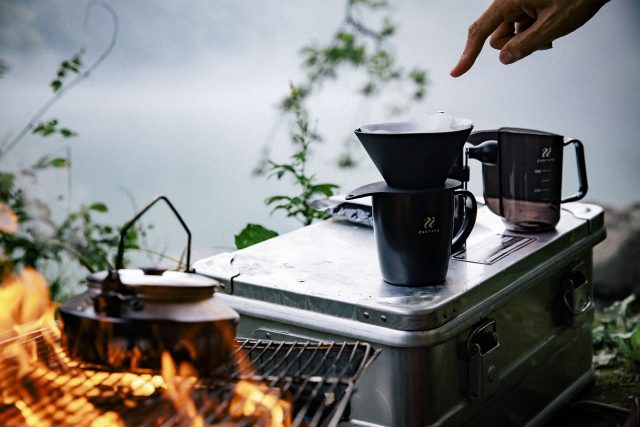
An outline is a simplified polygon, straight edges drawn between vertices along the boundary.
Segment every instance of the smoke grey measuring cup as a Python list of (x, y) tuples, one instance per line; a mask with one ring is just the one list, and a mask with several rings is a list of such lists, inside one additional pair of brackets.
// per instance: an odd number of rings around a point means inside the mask
[[(516, 128), (500, 128), (501, 129), (472, 132), (467, 141), (475, 146), (467, 149), (468, 157), (482, 161), (484, 193), (485, 200), (491, 211), (502, 217), (507, 229), (520, 232), (538, 232), (553, 229), (560, 219), (560, 204), (582, 199), (588, 191), (588, 184), (583, 144), (578, 140), (547, 132)], [(561, 194), (564, 147), (572, 144), (575, 149), (579, 188), (576, 193), (563, 198)]]

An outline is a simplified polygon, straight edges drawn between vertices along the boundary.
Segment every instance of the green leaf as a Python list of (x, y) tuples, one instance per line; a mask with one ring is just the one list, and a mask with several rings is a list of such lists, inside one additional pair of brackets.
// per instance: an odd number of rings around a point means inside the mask
[(12, 174), (8, 173), (0, 172), (0, 195), (4, 200), (4, 194), (8, 193), (13, 189), (15, 180), (15, 176)]
[(277, 196), (272, 196), (265, 199), (265, 204), (268, 205), (269, 205), (275, 202), (283, 200), (287, 200), (289, 201), (292, 199), (291, 198), (287, 196), (275, 195)]
[(67, 128), (63, 128), (59, 130), (59, 131), (62, 136), (66, 138), (73, 137), (78, 135), (77, 133)]
[(310, 190), (314, 193), (319, 193), (323, 194), (327, 197), (334, 195), (334, 190), (338, 189), (339, 187), (338, 185), (329, 183), (326, 183), (322, 184), (317, 184), (310, 187)]
[(50, 84), (53, 90), (53, 92), (57, 92), (61, 87), (62, 86), (62, 82), (58, 79), (51, 81), (51, 84)]
[(101, 202), (96, 202), (89, 206), (89, 209), (95, 211), (103, 213), (108, 212), (108, 208), (107, 205)]
[(271, 211), (270, 213), (272, 214), (277, 211), (280, 210), (291, 211), (289, 210), (293, 209), (293, 205), (291, 204), (279, 204), (281, 205), (276, 205)]
[(273, 164), (272, 169), (275, 171), (287, 171), (293, 173), (295, 173), (295, 170), (293, 166), (288, 164)]
[(239, 234), (235, 235), (235, 244), (238, 249), (242, 249), (263, 241), (270, 239), (274, 237), (278, 236), (278, 233), (272, 230), (270, 230), (258, 224), (248, 224)]
[(427, 82), (427, 74), (425, 70), (417, 68), (415, 68), (410, 71), (409, 76), (414, 83), (421, 86), (426, 84)]
[(56, 127), (58, 123), (58, 119), (53, 119), (48, 122), (41, 122), (36, 126), (32, 132), (33, 134), (37, 134), (39, 133), (44, 137), (48, 136), (56, 132)]
[(630, 338), (630, 344), (634, 359), (637, 361), (640, 361), (640, 329), (636, 329), (632, 336)]
[(392, 36), (395, 31), (395, 27), (388, 17), (385, 17), (383, 25), (383, 27), (378, 35), (382, 38)]
[(69, 166), (70, 164), (68, 160), (64, 158), (54, 158), (49, 161), (49, 165), (56, 168), (65, 168)]

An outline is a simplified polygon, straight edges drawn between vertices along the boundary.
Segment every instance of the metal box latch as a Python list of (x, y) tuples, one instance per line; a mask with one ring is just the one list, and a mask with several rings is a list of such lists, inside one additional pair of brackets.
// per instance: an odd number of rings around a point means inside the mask
[(482, 401), (494, 394), (497, 391), (498, 385), (499, 374), (497, 362), (497, 349), (499, 346), (495, 320), (486, 320), (477, 326), (470, 335), (467, 344), (468, 372), (469, 399)]
[(580, 316), (587, 312), (593, 304), (592, 291), (592, 285), (584, 271), (584, 263), (582, 262), (574, 266), (568, 275), (564, 278), (563, 285), (563, 299), (567, 313), (567, 323), (577, 325), (584, 316)]

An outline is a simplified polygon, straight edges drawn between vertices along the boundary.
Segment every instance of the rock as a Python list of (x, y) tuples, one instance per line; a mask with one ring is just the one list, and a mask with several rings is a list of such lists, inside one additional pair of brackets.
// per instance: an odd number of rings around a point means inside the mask
[(623, 208), (605, 207), (605, 224), (607, 231), (607, 238), (595, 247), (593, 252), (594, 266), (593, 280), (594, 284), (594, 293), (597, 298), (608, 300), (616, 300), (624, 298), (634, 292), (640, 291), (640, 202), (629, 207)]

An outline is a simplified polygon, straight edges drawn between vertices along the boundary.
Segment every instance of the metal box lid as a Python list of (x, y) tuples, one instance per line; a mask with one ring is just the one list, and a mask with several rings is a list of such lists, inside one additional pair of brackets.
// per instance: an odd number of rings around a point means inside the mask
[(452, 256), (445, 284), (440, 286), (418, 287), (399, 287), (385, 283), (380, 275), (373, 229), (334, 218), (314, 224), (232, 253), (224, 253), (200, 260), (194, 264), (195, 272), (212, 277), (222, 283), (222, 292), (242, 297), (344, 318), (403, 331), (415, 331), (435, 329), (483, 303), (497, 304), (516, 288), (526, 285), (560, 260), (572, 257), (592, 247), (605, 238), (603, 209), (597, 206), (579, 203), (563, 204), (561, 218), (555, 230), (543, 233), (527, 234), (506, 231), (500, 219), (485, 207), (479, 208), (477, 222), (467, 242), (467, 249)]

